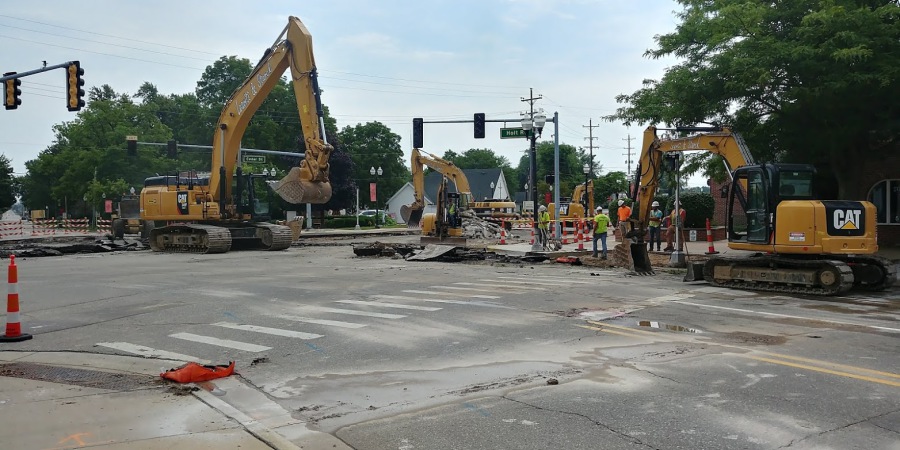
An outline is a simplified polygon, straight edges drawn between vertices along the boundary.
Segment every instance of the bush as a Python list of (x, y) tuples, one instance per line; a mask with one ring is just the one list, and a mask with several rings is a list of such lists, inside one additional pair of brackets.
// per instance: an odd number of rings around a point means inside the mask
[[(685, 228), (705, 228), (707, 218), (712, 219), (714, 212), (714, 200), (711, 194), (695, 192), (697, 193), (682, 193), (680, 196), (681, 203), (686, 212)], [(674, 203), (674, 196), (670, 197), (671, 203)]]

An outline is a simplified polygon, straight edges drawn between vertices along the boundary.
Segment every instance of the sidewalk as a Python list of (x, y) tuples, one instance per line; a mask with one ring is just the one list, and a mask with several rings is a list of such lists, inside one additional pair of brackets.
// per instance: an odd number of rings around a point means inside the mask
[(350, 449), (332, 435), (308, 430), (305, 423), (291, 417), (290, 413), (235, 376), (202, 383), (203, 389), (193, 389), (193, 384), (181, 385), (161, 380), (159, 373), (180, 366), (183, 362), (135, 357), (74, 353), (0, 351), (0, 424), (0, 441), (5, 449), (63, 449), (87, 447), (102, 449), (221, 449), (225, 448), (258, 449)]

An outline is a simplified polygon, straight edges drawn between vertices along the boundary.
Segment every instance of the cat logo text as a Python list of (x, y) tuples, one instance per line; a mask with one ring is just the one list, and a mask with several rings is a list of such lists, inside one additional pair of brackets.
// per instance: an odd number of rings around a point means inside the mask
[(833, 225), (835, 229), (842, 230), (856, 230), (860, 229), (860, 218), (863, 210), (847, 209), (848, 210), (836, 209), (833, 213)]

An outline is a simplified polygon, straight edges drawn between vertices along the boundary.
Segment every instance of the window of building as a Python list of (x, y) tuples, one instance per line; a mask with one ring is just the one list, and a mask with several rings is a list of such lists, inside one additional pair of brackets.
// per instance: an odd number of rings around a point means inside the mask
[(900, 224), (900, 179), (894, 179), (892, 180), (884, 180), (876, 184), (869, 192), (868, 200), (876, 206), (878, 224)]

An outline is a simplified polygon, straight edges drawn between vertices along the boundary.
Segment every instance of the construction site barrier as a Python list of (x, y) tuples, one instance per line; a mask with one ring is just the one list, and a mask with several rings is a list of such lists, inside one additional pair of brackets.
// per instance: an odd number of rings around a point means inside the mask
[(61, 224), (65, 234), (84, 233), (90, 233), (90, 219), (85, 218), (83, 219), (65, 219), (61, 220)]
[(506, 245), (506, 222), (502, 220), (501, 224), (499, 245)]
[(21, 219), (17, 221), (0, 221), (0, 238), (17, 237), (24, 236), (24, 223)]
[(112, 220), (105, 219), (101, 219), (97, 221), (96, 230), (98, 232), (104, 232), (108, 233), (112, 232)]
[(33, 337), (29, 334), (21, 333), (20, 313), (19, 306), (19, 296), (17, 286), (17, 267), (15, 263), (15, 255), (9, 255), (10, 262), (8, 270), (8, 294), (5, 335), (0, 336), (0, 342), (18, 342), (28, 340)]
[(36, 219), (32, 221), (32, 235), (34, 236), (49, 235), (55, 235), (58, 228), (58, 224), (56, 219)]

